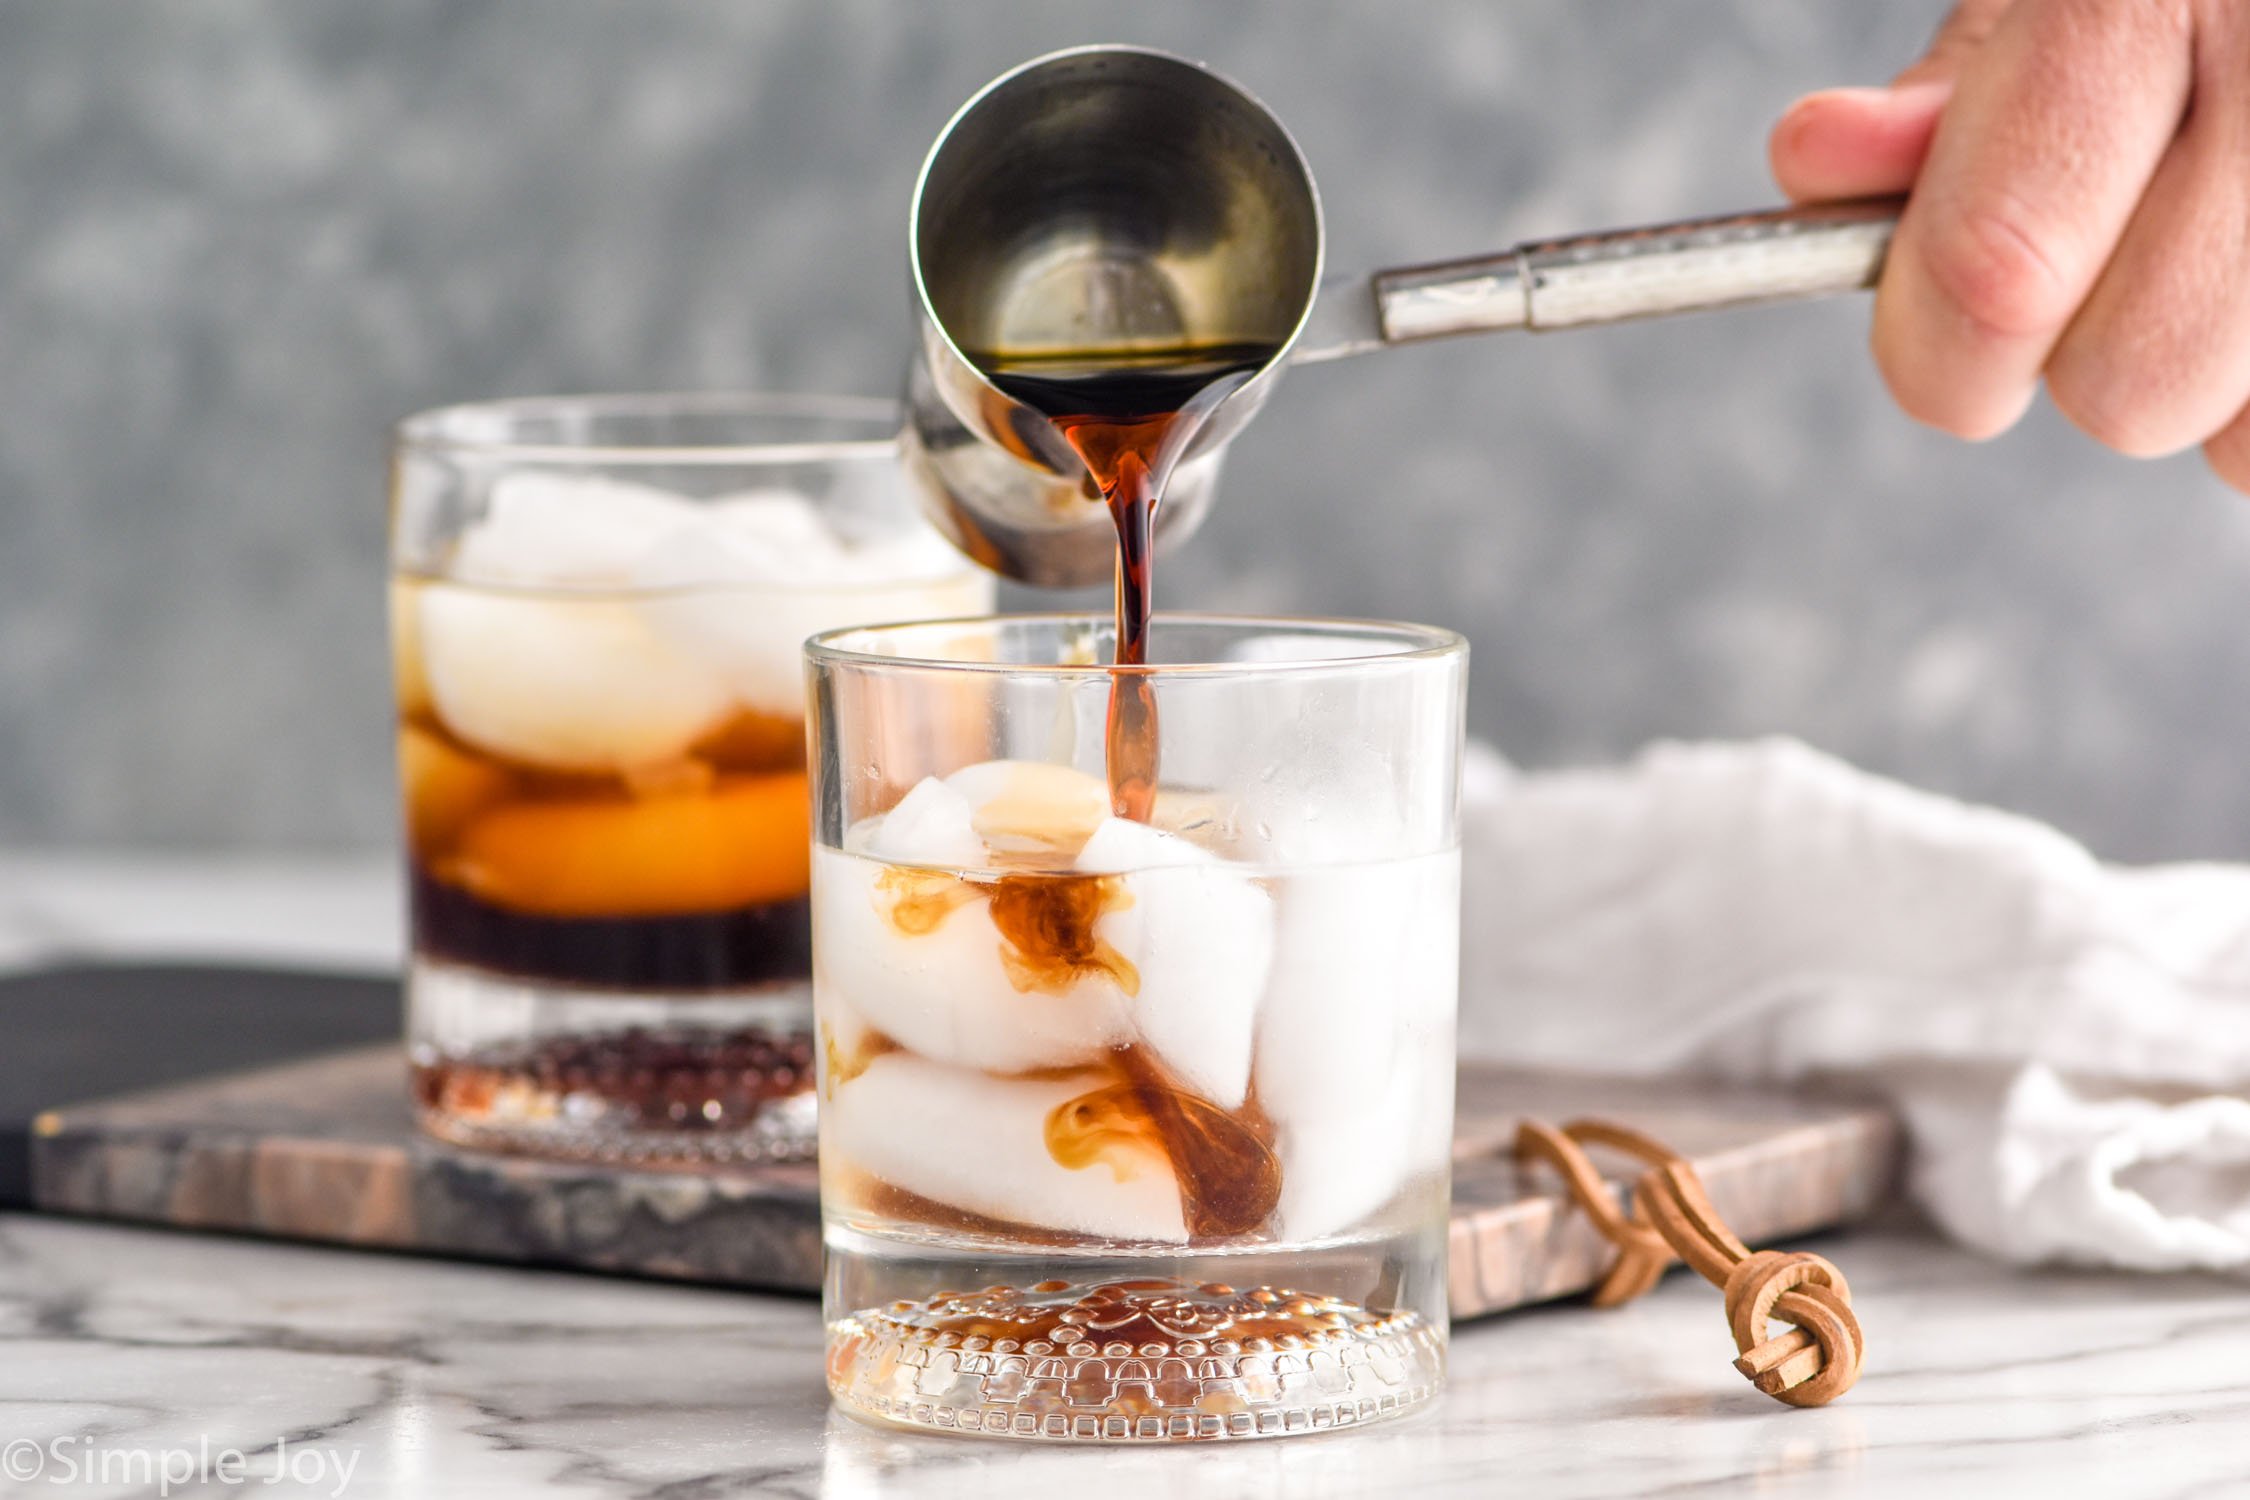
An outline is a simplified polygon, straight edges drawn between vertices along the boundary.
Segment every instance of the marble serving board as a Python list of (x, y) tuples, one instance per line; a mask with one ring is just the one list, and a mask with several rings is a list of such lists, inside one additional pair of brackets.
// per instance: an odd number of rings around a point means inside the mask
[[(381, 1045), (46, 1111), (32, 1123), (30, 1199), (40, 1209), (216, 1230), (775, 1289), (813, 1291), (821, 1274), (816, 1172), (810, 1164), (669, 1171), (563, 1164), (472, 1153), (418, 1135), (406, 1109), (404, 1060), (396, 1047)], [(1607, 1264), (1608, 1250), (1544, 1175), (1519, 1173), (1508, 1154), (1517, 1119), (1527, 1114), (1554, 1122), (1597, 1113), (1640, 1127), (1693, 1156), (1719, 1209), (1753, 1244), (1847, 1222), (1878, 1204), (1895, 1174), (1896, 1122), (1879, 1107), (1666, 1084), (1509, 1072), (1470, 1064), (1459, 1079), (1451, 1303), (1466, 1318), (1584, 1290)]]

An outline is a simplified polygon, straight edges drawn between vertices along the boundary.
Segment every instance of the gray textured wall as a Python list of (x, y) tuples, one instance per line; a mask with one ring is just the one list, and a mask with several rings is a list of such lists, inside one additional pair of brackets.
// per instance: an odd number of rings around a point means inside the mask
[[(1338, 265), (1464, 253), (1523, 235), (1764, 203), (1763, 128), (1797, 90), (1879, 77), (1912, 53), (1938, 6), (1766, 0), (1449, 0), (1348, 4), (550, 0), (450, 5), (342, 0), (114, 4), (0, 3), (0, 842), (340, 846), (387, 840), (391, 817), (380, 604), (380, 479), (385, 422), (428, 403), (549, 390), (761, 385), (889, 391), (904, 342), (902, 218), (917, 157), (952, 106), (996, 70), (1042, 49), (1089, 39), (1145, 40), (1203, 56), (1256, 87), (1298, 130), (1325, 186)], [(1165, 577), (1168, 603), (1404, 614), (1461, 626), (1477, 643), (1475, 724), (1533, 764), (1614, 756), (1650, 736), (1794, 732), (1886, 772), (2052, 817), (2117, 856), (2250, 855), (2250, 512), (2187, 459), (2146, 467), (2104, 457), (2044, 409), (2008, 439), (1973, 449), (1919, 432), (1888, 408), (1862, 352), (1865, 307), (1844, 303), (1536, 340), (1470, 342), (1300, 374), (1238, 449), (1223, 511)]]

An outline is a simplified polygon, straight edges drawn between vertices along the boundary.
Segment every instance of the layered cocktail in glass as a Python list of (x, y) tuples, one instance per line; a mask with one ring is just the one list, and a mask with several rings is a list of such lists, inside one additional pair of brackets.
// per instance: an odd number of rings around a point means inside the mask
[(427, 1129), (460, 1143), (614, 1161), (749, 1160), (810, 1154), (813, 1110), (809, 990), (809, 811), (801, 645), (807, 635), (836, 626), (989, 610), (992, 583), (918, 520), (896, 452), (897, 413), (886, 403), (821, 398), (648, 396), (503, 402), (433, 411), (401, 424), (394, 455), (391, 613), (411, 905), (409, 1039), (418, 1117)]
[[(1171, 1441), (1315, 1430), (1392, 1415), (1427, 1401), (1442, 1380), (1459, 905), (1457, 805), (1466, 647), (1447, 631), (1385, 624), (1158, 616), (1146, 668), (1118, 668), (1108, 619), (1028, 616), (836, 631), (810, 643), (815, 837), (812, 884), (830, 1389), (844, 1410), (885, 1423), (1032, 1438)], [(1156, 729), (1153, 802), (1111, 787), (1115, 694), (1125, 679)]]

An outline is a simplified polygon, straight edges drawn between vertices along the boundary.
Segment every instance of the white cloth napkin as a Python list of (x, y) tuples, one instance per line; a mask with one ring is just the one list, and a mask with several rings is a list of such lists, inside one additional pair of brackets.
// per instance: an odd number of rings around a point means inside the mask
[(1464, 1051), (1510, 1062), (1631, 1073), (1686, 1071), (1746, 1080), (1832, 1079), (1882, 1093), (1899, 1105), (1911, 1133), (1913, 1191), (1952, 1235), (2015, 1262), (2068, 1261), (2150, 1269), (2250, 1267), (2250, 866), (2109, 867), (2043, 824), (1916, 791), (1863, 773), (1792, 741), (1657, 746), (1624, 768), (1515, 775), (1489, 750), (1472, 753), (1465, 811)]

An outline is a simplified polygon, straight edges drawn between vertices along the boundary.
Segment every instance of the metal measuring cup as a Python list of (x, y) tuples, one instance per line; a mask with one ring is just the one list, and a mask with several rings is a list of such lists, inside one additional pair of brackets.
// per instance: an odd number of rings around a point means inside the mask
[(979, 361), (993, 351), (1105, 353), (1178, 345), (1258, 343), (1275, 350), (1265, 367), (1222, 401), (1172, 473), (1154, 524), (1158, 548), (1191, 532), (1207, 512), (1225, 445), (1269, 396), (1282, 367), (1461, 333), (1554, 329), (1862, 289), (1878, 278), (1900, 205), (1896, 200), (1799, 207), (1531, 242), (1494, 254), (1322, 281), (1323, 232), (1317, 187), (1295, 141), (1270, 111), (1247, 92), (1196, 63), (1152, 49), (1102, 45), (1049, 54), (1005, 73), (963, 105), (933, 144), (917, 185), (909, 233), (920, 345), (908, 377), (905, 452), (933, 522), (969, 555), (1008, 578), (1043, 586), (1094, 586), (1114, 576), (1113, 523), (1083, 465), (1044, 416), (997, 389)]

